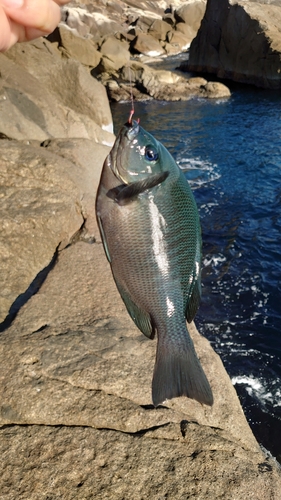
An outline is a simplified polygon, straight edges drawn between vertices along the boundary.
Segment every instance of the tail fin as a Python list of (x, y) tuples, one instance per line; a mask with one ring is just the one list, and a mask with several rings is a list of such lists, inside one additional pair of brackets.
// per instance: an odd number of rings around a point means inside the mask
[(158, 339), (156, 359), (152, 384), (152, 400), (155, 407), (162, 403), (167, 399), (171, 399), (175, 397), (184, 396), (194, 399), (201, 403), (211, 406), (213, 403), (213, 397), (211, 388), (195, 351), (193, 343), (187, 331), (185, 335), (175, 339), (164, 336), (158, 335)]

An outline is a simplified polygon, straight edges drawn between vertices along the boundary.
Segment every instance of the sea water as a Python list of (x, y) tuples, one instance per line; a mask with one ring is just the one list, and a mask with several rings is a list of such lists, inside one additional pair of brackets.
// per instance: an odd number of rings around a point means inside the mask
[[(153, 101), (136, 104), (135, 116), (140, 118), (140, 124), (167, 147), (183, 170), (193, 190), (200, 212), (203, 240), (202, 301), (196, 317), (197, 327), (209, 340), (215, 350), (220, 356), (237, 392), (249, 423), (258, 441), (280, 460), (281, 456), (281, 94), (250, 87), (235, 86), (229, 99), (212, 100), (195, 98), (185, 102), (167, 102)], [(116, 133), (129, 116), (130, 104), (111, 105)]]

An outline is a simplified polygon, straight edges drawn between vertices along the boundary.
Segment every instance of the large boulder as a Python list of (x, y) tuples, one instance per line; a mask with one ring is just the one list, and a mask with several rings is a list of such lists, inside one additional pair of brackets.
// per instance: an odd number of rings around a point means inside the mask
[[(6, 71), (2, 78), (12, 86), (15, 85), (23, 101), (25, 93), (30, 101), (34, 102), (40, 109), (45, 121), (40, 123), (38, 113), (29, 119), (34, 122), (37, 116), (36, 125), (40, 127), (40, 136), (32, 133), (33, 124), (22, 133), (16, 131), (10, 136), (17, 139), (36, 139), (43, 140), (49, 137), (77, 137), (92, 138), (98, 142), (112, 144), (113, 138), (112, 133), (113, 129), (111, 113), (105, 89), (102, 84), (92, 77), (87, 69), (80, 63), (73, 59), (62, 59), (58, 50), (54, 52), (54, 45), (47, 40), (41, 39), (35, 41), (16, 45), (1, 57), (1, 72)], [(12, 127), (15, 120), (10, 120), (7, 112), (4, 119)], [(30, 116), (27, 103), (22, 114)], [(1, 129), (5, 134), (5, 126), (2, 120)], [(24, 118), (21, 123), (21, 128), (25, 122)], [(47, 120), (48, 129), (44, 124)]]
[(57, 251), (68, 244), (81, 227), (86, 227), (91, 237), (97, 237), (94, 210), (95, 193), (102, 164), (109, 148), (88, 140), (77, 140), (73, 142), (68, 140), (60, 141), (60, 156), (49, 151), (57, 151), (57, 145), (48, 142), (41, 144), (50, 148), (28, 145), (13, 141), (0, 140), (0, 188), (1, 192), (0, 221), (1, 284), (0, 289), (0, 323), (14, 315), (19, 307), (28, 297), (29, 291), (34, 291), (40, 284), (39, 273), (50, 265)]
[(92, 245), (79, 241), (60, 252), (56, 263), (38, 292), (22, 307), (14, 321), (0, 336), (1, 383), (0, 388), (0, 443), (1, 465), (0, 489), (3, 498), (27, 498), (31, 500), (46, 498), (114, 500), (156, 498), (184, 499), (193, 498), (202, 500), (221, 499), (279, 500), (281, 485), (280, 471), (274, 461), (260, 450), (247, 424), (234, 389), (219, 358), (194, 326), (190, 324), (190, 332), (213, 389), (215, 401), (213, 408), (204, 407), (194, 400), (179, 398), (166, 402), (155, 410), (151, 404), (151, 386), (156, 344), (142, 335), (129, 317), (117, 291), (100, 241)]
[(48, 38), (50, 41), (59, 43), (58, 45), (64, 56), (77, 60), (86, 66), (94, 68), (99, 64), (101, 57), (100, 53), (91, 39), (80, 36), (71, 29), (64, 25), (60, 24)]
[(166, 52), (165, 51), (160, 43), (152, 36), (150, 34), (140, 33), (141, 34), (137, 35), (133, 42), (131, 43), (131, 47), (134, 52), (138, 53), (143, 54), (150, 57), (154, 57), (162, 55)]
[(169, 43), (177, 48), (177, 52), (181, 52), (187, 50), (190, 45), (190, 37), (179, 31), (170, 31), (167, 35), (167, 39)]
[(174, 14), (176, 19), (177, 23), (183, 22), (192, 27), (194, 33), (196, 33), (199, 28), (206, 9), (206, 0), (197, 0), (193, 1), (187, 2), (180, 7), (176, 9)]
[(129, 46), (126, 41), (121, 41), (117, 40), (114, 36), (110, 36), (103, 42), (101, 46), (100, 51), (102, 58), (101, 63), (99, 68), (101, 72), (106, 72), (117, 71), (129, 62), (130, 58)]
[(171, 29), (171, 25), (164, 21), (159, 19), (156, 19), (152, 24), (148, 31), (150, 35), (157, 39), (157, 40), (166, 41), (168, 31), (172, 30)]
[(226, 78), (245, 83), (253, 84), (260, 87), (276, 89), (281, 88), (281, 8), (280, 3), (261, 3), (253, 1), (239, 0), (208, 0), (206, 12), (197, 35), (190, 46), (189, 70), (193, 71), (216, 74), (219, 78)]

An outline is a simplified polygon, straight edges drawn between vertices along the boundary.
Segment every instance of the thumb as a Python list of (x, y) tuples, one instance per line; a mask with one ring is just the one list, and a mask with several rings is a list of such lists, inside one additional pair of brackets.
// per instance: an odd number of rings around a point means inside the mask
[(60, 8), (58, 4), (51, 0), (0, 0), (0, 5), (5, 11), (8, 17), (14, 22), (27, 28), (31, 28), (39, 30), (45, 33), (52, 32), (60, 21)]

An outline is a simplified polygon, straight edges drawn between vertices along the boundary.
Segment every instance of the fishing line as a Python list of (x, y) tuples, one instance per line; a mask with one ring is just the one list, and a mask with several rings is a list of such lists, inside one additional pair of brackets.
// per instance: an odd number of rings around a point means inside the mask
[(129, 77), (130, 89), (131, 105), (131, 109), (128, 121), (129, 124), (132, 124), (132, 118), (134, 114), (135, 110), (134, 105), (133, 95), (132, 86), (132, 72), (130, 62), (129, 64)]
[[(132, 122), (132, 118), (135, 112), (134, 101), (132, 86), (132, 72), (131, 65), (131, 61), (130, 59), (128, 64), (129, 74), (129, 78), (130, 94), (131, 108), (128, 120), (128, 122), (131, 126)], [(127, 29), (126, 36), (126, 40), (129, 45), (128, 36), (127, 38), (128, 31)], [(128, 30), (130, 27), (129, 25)]]

